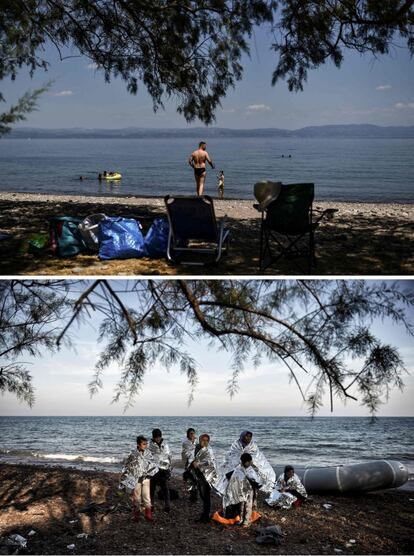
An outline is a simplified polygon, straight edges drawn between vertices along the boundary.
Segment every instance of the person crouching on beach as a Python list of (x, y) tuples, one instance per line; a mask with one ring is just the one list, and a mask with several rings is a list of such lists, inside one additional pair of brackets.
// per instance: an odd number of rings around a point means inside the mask
[(194, 460), (194, 453), (196, 445), (196, 434), (195, 429), (190, 427), (186, 433), (186, 437), (182, 443), (182, 450), (181, 455), (182, 461), (184, 465), (184, 469), (183, 478), (185, 482), (189, 481), (191, 485), (189, 489), (190, 493), (190, 502), (196, 502), (197, 498), (197, 485), (193, 474), (189, 472), (189, 467), (190, 461)]
[(272, 492), (276, 478), (274, 470), (263, 453), (258, 447), (256, 443), (253, 439), (253, 433), (249, 431), (243, 431), (238, 440), (234, 441), (225, 457), (224, 468), (224, 477), (219, 488), (220, 491), (224, 491), (225, 485), (225, 478), (228, 472), (233, 471), (240, 462), (240, 458), (243, 453), (247, 453), (251, 454), (255, 468), (263, 483), (261, 490), (264, 492)]
[(148, 441), (144, 436), (140, 435), (136, 439), (137, 445), (137, 449), (130, 453), (126, 461), (123, 469), (121, 473), (119, 489), (131, 494), (133, 510), (133, 520), (138, 522), (141, 509), (144, 509), (145, 517), (148, 521), (153, 521), (150, 493), (150, 478), (158, 472), (158, 467), (151, 452), (148, 448)]
[(210, 437), (207, 433), (199, 436), (199, 441), (195, 448), (193, 459), (190, 458), (189, 466), (189, 470), (194, 476), (203, 504), (203, 508), (201, 516), (197, 521), (203, 523), (208, 523), (210, 519), (211, 501), (211, 489), (216, 483), (218, 479), (214, 454), (212, 449), (209, 445)]
[(308, 496), (305, 488), (297, 474), (296, 474), (292, 465), (286, 465), (284, 471), (284, 473), (279, 476), (274, 490), (266, 501), (269, 505), (285, 509), (289, 509), (293, 504), (297, 505), (306, 500)]
[(170, 511), (170, 498), (168, 482), (171, 476), (171, 467), (172, 461), (170, 449), (168, 445), (162, 437), (162, 433), (160, 429), (154, 429), (152, 432), (152, 438), (149, 445), (149, 448), (158, 467), (157, 473), (150, 478), (150, 492), (152, 504), (152, 508), (154, 508), (154, 497), (157, 485), (159, 486), (163, 496), (165, 513)]
[(256, 506), (257, 492), (262, 484), (261, 480), (253, 465), (253, 460), (251, 454), (247, 453), (243, 453), (240, 458), (240, 464), (231, 472), (227, 473), (228, 483), (223, 496), (223, 502), (224, 518), (231, 519), (240, 516), (239, 526), (250, 527), (252, 513)]
[(214, 169), (214, 165), (212, 160), (206, 150), (206, 142), (200, 141), (198, 149), (192, 152), (188, 161), (189, 165), (193, 168), (196, 185), (196, 192), (198, 196), (202, 196), (204, 193), (204, 188), (206, 176), (206, 161)]
[(221, 199), (225, 198), (224, 197), (224, 171), (222, 170), (218, 176), (218, 197)]

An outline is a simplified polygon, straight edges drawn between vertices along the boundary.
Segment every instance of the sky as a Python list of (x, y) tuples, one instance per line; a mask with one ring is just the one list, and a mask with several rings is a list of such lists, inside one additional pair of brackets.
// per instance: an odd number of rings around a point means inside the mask
[[(190, 407), (187, 403), (188, 389), (185, 377), (176, 369), (167, 372), (158, 365), (147, 374), (142, 391), (133, 407), (127, 411), (126, 415), (172, 415), (176, 416), (207, 415), (307, 416), (307, 409), (303, 404), (296, 386), (290, 383), (286, 368), (279, 364), (264, 362), (257, 370), (248, 364), (240, 377), (240, 390), (232, 400), (226, 392), (227, 382), (231, 375), (230, 355), (208, 346), (206, 341), (189, 342), (186, 347), (198, 364), (199, 382), (194, 401)], [(24, 357), (32, 374), (36, 391), (36, 402), (32, 410), (19, 402), (8, 393), (1, 398), (0, 415), (123, 415), (123, 403), (111, 404), (113, 387), (120, 375), (120, 367), (114, 364), (104, 374), (104, 389), (91, 400), (89, 396), (88, 385), (92, 378), (93, 368), (101, 346), (97, 342), (97, 329), (99, 322), (95, 320), (93, 326), (85, 325), (73, 330), (74, 350), (63, 349), (56, 355), (45, 354), (40, 360)], [(409, 372), (404, 379), (406, 387), (402, 393), (397, 390), (392, 391), (389, 402), (381, 407), (378, 416), (414, 416), (414, 341), (404, 331), (386, 321), (374, 323), (372, 330), (385, 342), (398, 347)], [(367, 415), (368, 411), (357, 402), (349, 401), (345, 407), (338, 399), (333, 416)], [(319, 416), (331, 415), (327, 398)]]
[[(251, 48), (251, 58), (243, 57), (244, 77), (226, 97), (217, 113), (216, 126), (243, 129), (262, 127), (293, 129), (311, 125), (367, 123), (381, 125), (414, 125), (414, 79), (413, 62), (406, 49), (393, 47), (389, 55), (376, 57), (345, 51), (345, 58), (340, 69), (329, 63), (316, 70), (311, 71), (303, 93), (290, 93), (285, 81), (271, 87), (271, 76), (276, 64), (276, 54), (270, 51), (271, 37), (267, 28), (257, 28)], [(187, 127), (185, 119), (177, 113), (174, 100), (166, 101), (166, 108), (154, 114), (150, 97), (142, 86), (136, 96), (129, 95), (122, 80), (114, 80), (109, 84), (105, 83), (102, 75), (88, 59), (81, 56), (60, 61), (54, 47), (48, 45), (45, 58), (51, 63), (49, 72), (37, 71), (32, 80), (26, 71), (20, 71), (14, 83), (7, 79), (2, 82), (1, 89), (10, 104), (29, 88), (39, 87), (50, 79), (54, 80), (52, 88), (39, 102), (39, 109), (18, 127), (61, 128), (71, 127), (102, 128), (143, 127), (148, 128), (178, 128)], [(200, 122), (196, 121), (191, 125), (199, 126)]]

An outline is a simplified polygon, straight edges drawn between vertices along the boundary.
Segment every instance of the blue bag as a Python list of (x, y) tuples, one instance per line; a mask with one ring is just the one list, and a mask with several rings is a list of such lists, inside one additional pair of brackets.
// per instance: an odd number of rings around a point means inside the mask
[(52, 253), (61, 257), (70, 257), (78, 254), (81, 252), (87, 250), (77, 225), (81, 222), (80, 218), (69, 216), (58, 216), (50, 218), (50, 241)]
[(164, 218), (155, 218), (145, 237), (145, 245), (148, 256), (154, 258), (166, 257), (167, 250), (169, 231), (169, 226), (168, 221)]
[(144, 238), (137, 220), (119, 217), (112, 217), (102, 220), (99, 224), (99, 258), (102, 260), (115, 259), (138, 258), (146, 255)]

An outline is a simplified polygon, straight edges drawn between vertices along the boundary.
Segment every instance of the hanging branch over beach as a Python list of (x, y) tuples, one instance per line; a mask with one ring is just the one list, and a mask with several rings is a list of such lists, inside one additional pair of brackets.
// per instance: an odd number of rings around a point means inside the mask
[[(49, 281), (46, 287), (41, 281), (29, 280), (20, 281), (14, 280), (0, 281), (0, 393), (10, 392), (15, 395), (19, 400), (32, 406), (35, 399), (31, 375), (27, 367), (28, 363), (21, 360), (22, 356), (41, 357), (45, 351), (54, 352), (57, 348), (56, 340), (61, 329), (62, 318), (71, 308), (67, 299), (68, 284), (63, 281)], [(66, 338), (66, 345), (70, 345), (69, 338)]]
[(339, 68), (347, 49), (378, 56), (387, 53), (395, 46), (406, 45), (410, 52), (414, 53), (414, 2), (399, 0), (380, 2), (357, 0), (304, 1), (300, 0), (137, 0), (130, 2), (123, 0), (101, 0), (97, 2), (82, 2), (75, 0), (11, 0), (3, 2), (0, 20), (0, 80), (9, 77), (14, 80), (20, 68), (28, 67), (32, 75), (37, 69), (47, 69), (48, 61), (43, 57), (46, 44), (53, 44), (62, 60), (83, 55), (102, 73), (106, 83), (117, 76), (126, 83), (127, 90), (134, 95), (143, 84), (152, 99), (154, 111), (162, 107), (166, 98), (174, 97), (178, 111), (189, 122), (197, 119), (206, 124), (211, 123), (222, 100), (243, 76), (242, 56), (249, 53), (250, 41), (257, 26), (266, 25), (269, 32), (269, 46), (277, 56), (271, 83), (286, 78), (290, 91), (302, 90), (309, 71), (331, 61)]
[[(361, 281), (275, 280), (271, 281), (253, 280), (146, 280), (74, 282), (26, 281), (2, 282), (0, 300), (2, 304), (0, 324), (2, 367), (11, 377), (13, 373), (6, 365), (17, 365), (16, 360), (24, 352), (39, 356), (41, 347), (52, 350), (70, 338), (71, 329), (77, 321), (86, 322), (99, 320), (99, 341), (102, 346), (89, 391), (94, 396), (103, 386), (104, 372), (114, 362), (120, 369), (120, 377), (113, 398), (114, 403), (123, 399), (126, 407), (131, 406), (143, 385), (145, 376), (157, 363), (168, 369), (177, 366), (188, 379), (190, 403), (194, 396), (198, 380), (197, 357), (188, 347), (191, 343), (205, 339), (213, 347), (226, 351), (232, 359), (232, 372), (228, 384), (228, 392), (233, 397), (238, 390), (243, 369), (247, 366), (258, 367), (264, 360), (274, 365), (275, 371), (283, 365), (301, 393), (303, 401), (314, 416), (323, 403), (324, 395), (328, 392), (332, 411), (335, 399), (358, 401), (374, 414), (393, 388), (403, 388), (404, 363), (397, 348), (385, 343), (370, 330), (373, 321), (389, 321), (412, 336), (414, 331), (408, 315), (414, 304), (414, 293), (411, 281), (398, 283)], [(21, 399), (25, 390), (33, 392), (29, 375), (19, 376), (17, 372), (16, 377)], [(0, 391), (13, 391), (12, 387), (0, 376)]]
[[(26, 120), (29, 113), (37, 110), (37, 103), (40, 96), (50, 88), (50, 84), (46, 84), (46, 85), (33, 91), (28, 91), (17, 101), (15, 105), (11, 106), (8, 111), (0, 114), (0, 137), (8, 133), (12, 130), (12, 125), (18, 122)], [(0, 101), (3, 100), (1, 93), (0, 94)]]
[(280, 18), (274, 25), (275, 41), (271, 48), (279, 55), (278, 63), (272, 77), (273, 86), (279, 79), (286, 79), (290, 91), (302, 90), (308, 76), (308, 71), (315, 69), (329, 61), (340, 67), (346, 51), (351, 50), (363, 54), (369, 54), (375, 57), (389, 53), (392, 48), (397, 48), (406, 45), (412, 57), (414, 53), (414, 0), (388, 0), (384, 3), (366, 0), (335, 0), (315, 1), (285, 0), (279, 2)]

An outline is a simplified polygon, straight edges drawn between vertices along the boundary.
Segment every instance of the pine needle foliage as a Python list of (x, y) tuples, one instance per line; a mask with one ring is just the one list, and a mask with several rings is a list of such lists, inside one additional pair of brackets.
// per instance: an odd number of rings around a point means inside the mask
[(278, 371), (284, 366), (312, 416), (317, 413), (328, 393), (332, 411), (335, 401), (356, 400), (375, 415), (381, 404), (386, 402), (392, 389), (403, 389), (406, 370), (400, 350), (376, 335), (372, 326), (391, 326), (413, 337), (412, 311), (414, 303), (413, 281), (328, 280), (143, 280), (111, 281), (102, 280), (78, 282), (66, 281), (0, 281), (0, 351), (0, 390), (14, 393), (25, 402), (33, 403), (31, 377), (16, 360), (24, 353), (39, 356), (46, 350), (52, 351), (70, 338), (71, 329), (77, 321), (94, 323), (98, 314), (100, 323), (98, 334), (100, 352), (89, 387), (91, 395), (96, 395), (104, 385), (104, 375), (109, 366), (119, 367), (119, 379), (113, 395), (114, 404), (122, 400), (126, 410), (135, 403), (144, 384), (145, 376), (157, 365), (169, 370), (176, 367), (186, 376), (189, 387), (189, 404), (195, 396), (200, 371), (196, 348), (197, 342), (207, 342), (211, 349), (224, 351), (231, 362), (226, 372), (230, 374), (227, 389), (230, 396), (235, 396), (242, 385), (242, 373), (245, 368), (256, 368), (265, 362)]
[[(212, 123), (223, 98), (243, 76), (242, 56), (250, 54), (250, 47), (256, 28), (266, 26), (270, 49), (275, 52), (275, 67), (271, 79), (273, 84), (284, 79), (292, 92), (302, 90), (310, 71), (328, 62), (340, 67), (347, 50), (378, 56), (390, 52), (393, 48), (404, 46), (414, 53), (414, 10), (412, 1), (390, 0), (383, 2), (368, 0), (340, 0), (314, 1), (292, 0), (107, 0), (92, 1), (80, 0), (0, 0), (0, 80), (8, 77), (14, 80), (21, 68), (28, 68), (32, 75), (40, 69), (46, 70), (49, 64), (44, 55), (46, 45), (53, 44), (62, 60), (84, 55), (107, 82), (119, 77), (134, 96), (144, 87), (152, 99), (154, 111), (163, 107), (166, 99), (173, 98), (178, 111), (188, 123), (196, 119), (206, 124)], [(26, 98), (16, 113), (22, 115)]]

